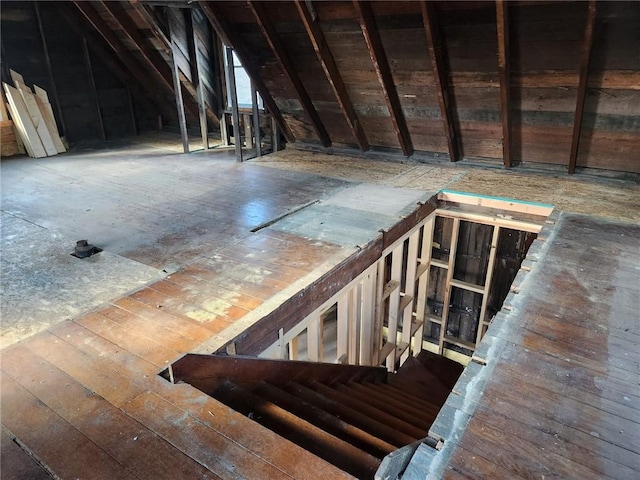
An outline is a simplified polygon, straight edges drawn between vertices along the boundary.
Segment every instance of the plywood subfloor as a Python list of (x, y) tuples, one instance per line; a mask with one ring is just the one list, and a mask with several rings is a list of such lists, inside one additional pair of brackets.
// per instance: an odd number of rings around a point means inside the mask
[(531, 172), (520, 170), (506, 171), (494, 168), (471, 167), (460, 164), (424, 164), (374, 161), (366, 159), (302, 151), (291, 148), (253, 161), (269, 167), (311, 173), (349, 181), (365, 181), (376, 184), (427, 191), (446, 189), (552, 204), (559, 210), (596, 216), (628, 222), (640, 223), (640, 185), (637, 180), (621, 180), (580, 174), (571, 176), (567, 174)]

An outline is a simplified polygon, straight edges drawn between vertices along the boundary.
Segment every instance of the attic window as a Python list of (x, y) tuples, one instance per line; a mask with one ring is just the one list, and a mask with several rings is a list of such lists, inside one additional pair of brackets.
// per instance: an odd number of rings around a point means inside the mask
[[(234, 51), (233, 54), (233, 64), (235, 77), (237, 98), (239, 108), (252, 108), (252, 100), (251, 81), (248, 75)], [(232, 109), (231, 99), (230, 83), (226, 77), (227, 101), (227, 108)], [(262, 99), (258, 93), (258, 108), (263, 110), (264, 108)], [(226, 56), (223, 56), (225, 63), (225, 75), (227, 71), (227, 63)]]

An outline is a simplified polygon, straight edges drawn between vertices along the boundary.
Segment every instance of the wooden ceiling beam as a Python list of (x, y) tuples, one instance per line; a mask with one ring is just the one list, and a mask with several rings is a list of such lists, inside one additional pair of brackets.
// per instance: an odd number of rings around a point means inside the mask
[(270, 113), (275, 119), (280, 128), (289, 142), (295, 141), (295, 137), (284, 119), (281, 112), (259, 74), (259, 69), (254, 64), (249, 53), (244, 47), (239, 36), (234, 28), (231, 27), (219, 12), (217, 7), (214, 2), (200, 1), (199, 3), (203, 12), (210, 22), (214, 29), (225, 44), (233, 49), (241, 62), (243, 67), (254, 84)]
[(507, 3), (503, 0), (496, 0), (496, 18), (497, 30), (498, 52), (498, 72), (500, 84), (501, 115), (502, 123), (503, 151), (503, 158), (504, 166), (507, 170), (512, 167), (511, 148), (511, 133), (510, 96), (510, 77), (509, 54), (509, 31)]
[(585, 33), (582, 50), (582, 54), (575, 112), (570, 155), (568, 173), (574, 174), (577, 163), (582, 126), (582, 122), (588, 82), (589, 70), (589, 66), (593, 43), (593, 37), (596, 14), (596, 0), (590, 0), (585, 28)]
[(273, 25), (268, 16), (265, 8), (260, 2), (252, 1), (248, 1), (249, 6), (254, 15), (259, 27), (269, 46), (288, 79), (292, 83), (301, 104), (311, 121), (315, 132), (323, 146), (327, 147), (331, 146), (331, 141), (328, 133), (321, 119), (290, 58)]
[(299, 0), (295, 0), (295, 4), (318, 59), (333, 90), (347, 122), (359, 146), (362, 151), (368, 151), (370, 146), (352, 103), (349, 97), (345, 86), (334, 58), (331, 53), (323, 33), (318, 22), (317, 17), (312, 15), (307, 7), (307, 3)]
[(411, 138), (403, 112), (386, 54), (382, 42), (369, 1), (362, 2), (354, 0), (353, 4), (355, 8), (363, 35), (367, 44), (369, 55), (376, 71), (399, 143), (403, 153), (406, 156), (411, 156), (414, 151)]
[(454, 121), (453, 100), (449, 87), (448, 77), (442, 39), (438, 25), (435, 5), (431, 2), (422, 1), (421, 4), (421, 10), (426, 37), (428, 53), (434, 76), (435, 85), (446, 139), (451, 162), (457, 162), (460, 158), (460, 152), (458, 138), (458, 129)]

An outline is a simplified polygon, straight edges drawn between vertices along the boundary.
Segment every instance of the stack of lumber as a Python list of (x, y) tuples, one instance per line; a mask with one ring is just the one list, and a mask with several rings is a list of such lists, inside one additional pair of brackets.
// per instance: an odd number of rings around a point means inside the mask
[[(33, 90), (26, 85), (22, 76), (15, 71), (9, 70), (15, 87), (3, 82), (3, 89), (8, 103), (7, 107), (17, 133), (16, 142), (21, 141), (28, 155), (35, 158), (55, 155), (66, 151), (58, 131), (52, 109), (46, 91), (36, 85)], [(2, 144), (4, 148), (4, 136)]]

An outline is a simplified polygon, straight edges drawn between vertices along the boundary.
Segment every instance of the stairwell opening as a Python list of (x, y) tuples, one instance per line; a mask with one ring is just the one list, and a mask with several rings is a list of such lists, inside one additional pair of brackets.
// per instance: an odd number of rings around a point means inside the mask
[(441, 440), (430, 438), (429, 431), (466, 365), (470, 361), (512, 287), (530, 247), (554, 207), (544, 205), (444, 191), (353, 256), (241, 334), (214, 355), (186, 355), (163, 373), (171, 381), (188, 383), (289, 440), (359, 478), (373, 478), (381, 462), (423, 442), (437, 449)]

